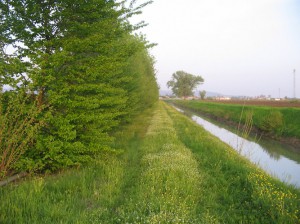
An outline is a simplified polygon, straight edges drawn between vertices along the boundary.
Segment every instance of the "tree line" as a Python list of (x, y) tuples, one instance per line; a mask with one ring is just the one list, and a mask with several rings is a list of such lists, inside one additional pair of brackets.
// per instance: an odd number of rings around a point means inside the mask
[[(138, 5), (133, 1), (97, 0), (21, 0), (0, 0), (0, 82), (1, 96), (0, 125), (4, 131), (0, 131), (0, 153), (1, 159), (0, 172), (4, 175), (11, 169), (18, 170), (53, 171), (66, 167), (85, 163), (93, 159), (101, 151), (110, 149), (113, 141), (111, 133), (123, 124), (130, 121), (136, 114), (153, 105), (158, 100), (158, 87), (156, 82), (153, 57), (148, 53), (148, 48), (152, 46), (143, 36), (134, 34), (136, 30), (144, 26), (143, 22), (133, 26), (128, 19), (133, 16), (140, 13), (142, 8), (151, 3), (151, 0)], [(9, 86), (11, 91), (3, 91), (4, 86)], [(9, 52), (8, 47), (14, 50)]]

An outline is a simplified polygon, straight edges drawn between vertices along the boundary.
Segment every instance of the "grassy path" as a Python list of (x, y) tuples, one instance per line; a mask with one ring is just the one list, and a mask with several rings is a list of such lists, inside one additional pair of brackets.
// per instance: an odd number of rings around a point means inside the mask
[(141, 163), (141, 173), (139, 181), (124, 204), (119, 208), (118, 215), (120, 223), (197, 223), (196, 205), (199, 199), (199, 192), (201, 180), (201, 175), (198, 169), (196, 160), (190, 150), (185, 147), (179, 140), (175, 130), (171, 119), (167, 114), (161, 104), (153, 117), (141, 147), (142, 154)]
[(93, 164), (87, 167), (67, 171), (57, 175), (46, 177), (34, 177), (16, 185), (10, 185), (0, 189), (0, 223), (299, 223), (300, 194), (298, 190), (286, 186), (257, 169), (246, 160), (240, 157), (236, 152), (166, 104), (161, 102), (155, 109), (153, 114), (149, 112), (142, 115), (132, 124), (115, 134), (117, 140), (114, 147), (121, 153), (104, 152), (102, 156)]

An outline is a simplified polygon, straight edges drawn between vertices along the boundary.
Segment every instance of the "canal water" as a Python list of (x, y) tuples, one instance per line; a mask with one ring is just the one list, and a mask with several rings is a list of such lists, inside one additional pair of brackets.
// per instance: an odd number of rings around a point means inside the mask
[(190, 117), (198, 124), (217, 137), (221, 140), (229, 145), (236, 150), (242, 155), (257, 165), (268, 173), (284, 182), (295, 186), (300, 189), (300, 154), (293, 148), (289, 146), (275, 142), (277, 141), (259, 139), (258, 141), (254, 140), (248, 139), (243, 138), (236, 134), (220, 126), (212, 123), (192, 113), (184, 111), (176, 107), (175, 108), (179, 111), (186, 114)]

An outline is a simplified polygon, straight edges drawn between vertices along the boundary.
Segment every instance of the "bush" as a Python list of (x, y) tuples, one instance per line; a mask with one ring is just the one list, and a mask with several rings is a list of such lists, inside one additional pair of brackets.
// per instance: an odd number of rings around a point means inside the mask
[(23, 154), (27, 151), (29, 147), (32, 147), (34, 142), (35, 136), (37, 131), (41, 125), (41, 123), (37, 121), (37, 117), (40, 113), (40, 109), (38, 109), (34, 103), (30, 102), (30, 98), (24, 93), (0, 93), (0, 179), (6, 176), (7, 174), (19, 160), (22, 154)]
[(263, 117), (260, 127), (260, 129), (268, 133), (273, 133), (279, 135), (282, 131), (284, 122), (283, 121), (283, 116), (281, 112), (279, 111), (271, 111), (270, 113)]

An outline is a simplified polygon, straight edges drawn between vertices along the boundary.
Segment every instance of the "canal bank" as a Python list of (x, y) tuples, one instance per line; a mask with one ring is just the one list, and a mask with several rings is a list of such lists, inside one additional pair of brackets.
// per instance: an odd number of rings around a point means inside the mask
[[(285, 184), (276, 178), (272, 177), (252, 163), (227, 144), (223, 142), (218, 138), (207, 131), (188, 117), (172, 108), (167, 108), (168, 112), (171, 117), (179, 139), (192, 151), (198, 162), (198, 168), (204, 174), (202, 177), (202, 196), (201, 201), (203, 202), (201, 209), (207, 210), (215, 214), (218, 213), (217, 218), (218, 222), (207, 222), (210, 223), (298, 223), (300, 215), (299, 211), (300, 201), (299, 189), (297, 189), (293, 186)], [(285, 218), (280, 217), (290, 205), (295, 208), (296, 213), (285, 216)], [(288, 201), (293, 198), (296, 200), (295, 204)], [(226, 216), (226, 219), (220, 218)]]
[(233, 104), (229, 102), (202, 101), (192, 100), (188, 101), (180, 100), (170, 101), (169, 102), (183, 109), (191, 111), (205, 118), (230, 127), (234, 129), (242, 128), (242, 124), (244, 124), (251, 120), (251, 133), (255, 135), (260, 136), (267, 139), (271, 139), (291, 146), (300, 153), (300, 107), (278, 107), (267, 105), (247, 105), (247, 101), (239, 101), (239, 104)]
[(233, 148), (237, 151), (242, 155), (261, 168), (271, 175), (279, 179), (284, 183), (293, 185), (300, 189), (300, 155), (294, 147), (287, 145), (282, 144), (276, 141), (266, 139), (258, 138), (246, 139), (240, 136), (227, 128), (224, 128), (224, 125), (220, 124), (213, 123), (186, 109), (181, 109), (174, 106), (177, 110), (191, 118), (194, 121), (208, 131)]

